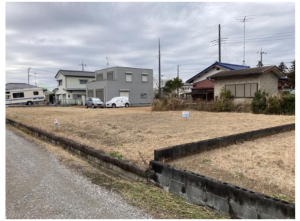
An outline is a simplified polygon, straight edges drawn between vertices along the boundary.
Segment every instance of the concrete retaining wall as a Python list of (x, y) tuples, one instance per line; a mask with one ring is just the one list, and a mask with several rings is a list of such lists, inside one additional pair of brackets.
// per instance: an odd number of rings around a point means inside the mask
[(156, 161), (176, 159), (176, 158), (183, 157), (188, 155), (205, 151), (237, 143), (238, 142), (250, 140), (254, 139), (268, 136), (292, 130), (295, 130), (295, 123), (291, 124), (284, 125), (268, 128), (236, 134), (222, 137), (205, 140), (197, 142), (180, 145), (170, 147), (156, 150), (154, 150), (154, 158)]
[(211, 178), (190, 172), (185, 170), (181, 170), (160, 162), (155, 161), (151, 161), (150, 166), (152, 173), (150, 177), (150, 180), (167, 191), (181, 197), (194, 204), (207, 206), (218, 211), (219, 213), (229, 215), (233, 218), (258, 219), (258, 218), (275, 219), (283, 219), (290, 218), (295, 219), (295, 204), (276, 199), (269, 196), (258, 193), (233, 185), (223, 182), (215, 180)]
[(91, 147), (81, 144), (75, 142), (69, 139), (60, 137), (34, 127), (28, 126), (24, 124), (16, 122), (10, 119), (6, 119), (6, 123), (21, 129), (22, 130), (43, 140), (49, 142), (53, 144), (58, 145), (72, 153), (75, 154), (101, 168), (113, 173), (117, 174), (122, 177), (128, 179), (147, 182), (148, 178), (148, 170), (143, 168), (138, 165), (128, 161), (124, 160), (120, 160), (112, 157), (108, 155), (103, 151), (95, 149)]

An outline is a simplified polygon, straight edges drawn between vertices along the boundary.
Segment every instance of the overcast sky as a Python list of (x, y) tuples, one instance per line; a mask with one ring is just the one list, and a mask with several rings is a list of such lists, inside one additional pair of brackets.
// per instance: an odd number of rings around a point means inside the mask
[[(180, 77), (185, 81), (218, 60), (218, 46), (211, 42), (218, 39), (218, 24), (221, 24), (221, 34), (224, 39), (222, 47), (222, 62), (237, 64), (243, 64), (243, 46), (244, 24), (236, 20), (238, 16), (249, 16), (250, 19), (246, 23), (246, 64), (255, 67), (261, 56), (257, 53), (261, 49), (268, 54), (263, 54), (263, 65), (277, 65), (283, 60), (289, 67), (291, 61), (295, 60), (295, 3), (6, 3), (6, 82), (22, 82), (27, 83), (27, 67), (33, 67), (30, 71), (32, 75), (36, 72), (37, 84), (43, 84), (52, 90), (57, 86), (55, 75), (59, 69), (72, 70), (81, 70), (80, 62), (84, 61), (86, 71), (94, 71), (107, 67), (107, 55), (109, 59), (109, 66), (122, 66), (153, 69), (155, 78), (158, 74), (158, 39), (161, 39), (161, 65), (163, 78), (167, 79), (176, 77), (178, 63), (180, 66)], [(32, 76), (29, 83), (34, 84), (35, 80)]]

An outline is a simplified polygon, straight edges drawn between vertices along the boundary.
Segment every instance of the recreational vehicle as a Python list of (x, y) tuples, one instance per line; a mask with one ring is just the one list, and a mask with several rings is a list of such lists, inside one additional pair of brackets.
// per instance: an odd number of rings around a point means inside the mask
[(40, 102), (45, 100), (45, 96), (43, 92), (43, 89), (35, 86), (23, 83), (10, 83), (6, 84), (6, 105), (23, 104), (29, 105), (33, 105), (35, 103)]

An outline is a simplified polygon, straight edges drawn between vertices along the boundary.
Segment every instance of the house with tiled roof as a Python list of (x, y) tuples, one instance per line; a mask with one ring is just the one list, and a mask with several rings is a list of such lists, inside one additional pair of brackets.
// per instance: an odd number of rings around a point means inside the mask
[(283, 72), (279, 68), (275, 66), (267, 66), (263, 67), (250, 68), (237, 70), (222, 71), (210, 76), (210, 79), (214, 81), (214, 94), (215, 98), (220, 96), (221, 88), (231, 91), (231, 95), (233, 95), (235, 102), (244, 102), (251, 101), (255, 94), (259, 90), (264, 91), (270, 95), (278, 93), (278, 83), (279, 79), (285, 76)]
[(78, 100), (81, 100), (81, 96), (86, 94), (86, 83), (89, 81), (93, 80), (95, 77), (95, 72), (80, 71), (66, 70), (59, 70), (56, 75), (55, 77), (57, 81), (57, 89), (55, 93), (55, 97), (56, 101), (60, 101), (61, 103), (72, 104), (77, 104)]
[(194, 76), (185, 82), (188, 83), (193, 84), (193, 86), (191, 89), (191, 94), (193, 99), (200, 99), (208, 101), (214, 99), (214, 83), (212, 79), (210, 79), (210, 76), (222, 71), (236, 70), (247, 69), (245, 68), (250, 68), (250, 66), (248, 66), (233, 64), (218, 62), (217, 61), (211, 65)]

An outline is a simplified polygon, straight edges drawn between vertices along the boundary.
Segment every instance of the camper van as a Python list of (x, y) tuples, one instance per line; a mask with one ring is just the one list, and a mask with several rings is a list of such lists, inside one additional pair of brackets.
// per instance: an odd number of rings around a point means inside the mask
[(40, 102), (45, 100), (45, 96), (43, 92), (43, 89), (32, 85), (21, 83), (8, 83), (10, 84), (6, 84), (6, 96), (5, 94), (6, 100), (6, 105), (24, 104), (28, 105), (32, 105), (35, 103)]

